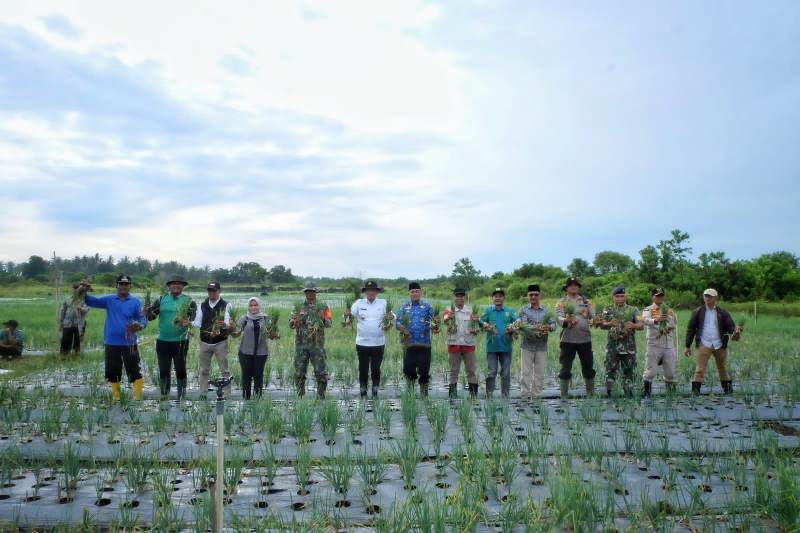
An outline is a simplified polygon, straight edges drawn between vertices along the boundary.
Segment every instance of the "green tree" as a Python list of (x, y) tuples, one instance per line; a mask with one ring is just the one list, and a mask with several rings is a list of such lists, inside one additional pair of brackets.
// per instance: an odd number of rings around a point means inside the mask
[(633, 269), (635, 264), (632, 258), (625, 254), (612, 251), (603, 251), (596, 254), (593, 263), (595, 271), (599, 275), (610, 273), (624, 273)]
[(583, 278), (591, 276), (595, 274), (594, 270), (590, 264), (585, 260), (580, 258), (574, 258), (567, 267), (567, 269), (571, 275), (579, 278)]
[(659, 265), (659, 259), (658, 252), (655, 247), (651, 245), (647, 245), (639, 252), (640, 258), (638, 265), (638, 269), (639, 275), (643, 281), (652, 284), (660, 284)]
[(25, 278), (30, 279), (40, 278), (47, 275), (48, 265), (46, 260), (40, 256), (32, 254), (22, 268), (22, 274)]
[(674, 228), (671, 232), (671, 238), (666, 240), (661, 240), (656, 247), (659, 253), (659, 261), (662, 272), (667, 272), (677, 265), (686, 264), (688, 261), (688, 255), (693, 250), (689, 245), (689, 234)]
[(469, 290), (479, 283), (482, 279), (481, 272), (474, 266), (469, 258), (464, 257), (458, 260), (454, 265), (451, 277), (453, 283), (467, 290)]
[(269, 279), (274, 283), (294, 283), (297, 281), (290, 268), (288, 268), (282, 265), (274, 265), (269, 271)]

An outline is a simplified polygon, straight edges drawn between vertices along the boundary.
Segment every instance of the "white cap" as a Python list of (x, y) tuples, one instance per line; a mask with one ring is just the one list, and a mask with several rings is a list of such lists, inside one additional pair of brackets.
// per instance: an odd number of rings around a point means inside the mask
[(711, 288), (708, 288), (703, 292), (703, 296), (707, 296), (718, 297), (718, 293), (715, 289)]

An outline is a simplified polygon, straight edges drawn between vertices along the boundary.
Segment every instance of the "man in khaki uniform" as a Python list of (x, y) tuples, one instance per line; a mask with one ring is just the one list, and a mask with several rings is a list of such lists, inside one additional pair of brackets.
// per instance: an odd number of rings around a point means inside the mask
[(657, 373), (658, 367), (662, 367), (668, 395), (676, 391), (676, 372), (677, 360), (675, 340), (677, 321), (673, 310), (668, 308), (664, 304), (665, 294), (663, 288), (655, 288), (651, 290), (652, 304), (643, 309), (643, 321), (646, 332), (646, 365), (643, 377), (643, 397), (650, 397), (652, 393), (652, 381)]

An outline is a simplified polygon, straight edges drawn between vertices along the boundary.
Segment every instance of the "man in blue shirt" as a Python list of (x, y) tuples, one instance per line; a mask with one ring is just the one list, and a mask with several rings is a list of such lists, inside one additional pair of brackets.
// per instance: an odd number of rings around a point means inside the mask
[(400, 333), (404, 348), (403, 372), (408, 382), (408, 387), (413, 388), (418, 378), (420, 388), (421, 397), (427, 397), (430, 375), (431, 353), (431, 332), (438, 333), (438, 327), (432, 328), (433, 311), (431, 305), (421, 299), (422, 291), (420, 284), (412, 281), (409, 285), (409, 300), (401, 306), (397, 313), (396, 326)]
[(516, 311), (504, 305), (505, 294), (503, 289), (497, 287), (492, 294), (494, 306), (486, 309), (480, 319), (482, 328), (487, 331), (487, 357), (488, 371), (486, 381), (487, 397), (491, 397), (495, 388), (495, 382), (498, 371), (498, 361), (501, 367), (501, 393), (504, 398), (508, 398), (510, 393), (512, 350), (512, 339), (507, 330), (518, 318)]
[(141, 401), (144, 382), (142, 378), (136, 333), (147, 325), (147, 319), (143, 314), (140, 300), (130, 295), (130, 277), (121, 274), (116, 280), (117, 294), (94, 297), (83, 291), (86, 305), (90, 307), (106, 309), (106, 316), (104, 327), (105, 362), (105, 375), (111, 386), (113, 400), (120, 400), (120, 382), (123, 364), (133, 391), (133, 398)]

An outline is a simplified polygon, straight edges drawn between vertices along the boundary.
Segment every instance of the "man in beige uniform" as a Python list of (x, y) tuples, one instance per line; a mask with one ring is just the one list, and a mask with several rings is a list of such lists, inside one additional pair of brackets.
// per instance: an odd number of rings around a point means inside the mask
[(655, 288), (651, 291), (652, 299), (652, 304), (643, 309), (643, 320), (646, 331), (646, 366), (643, 376), (643, 397), (650, 397), (652, 393), (652, 382), (660, 365), (663, 369), (664, 377), (668, 394), (673, 394), (676, 389), (676, 369), (677, 361), (675, 332), (677, 325), (676, 317), (673, 311), (664, 305), (665, 294), (663, 288)]
[(476, 335), (479, 331), (477, 324), (477, 310), (465, 306), (466, 290), (459, 288), (453, 290), (454, 300), (453, 308), (447, 308), (444, 313), (443, 321), (447, 329), (447, 349), (450, 368), (449, 379), (449, 398), (457, 398), (458, 378), (461, 364), (463, 360), (467, 378), (470, 396), (476, 398), (478, 391), (478, 380), (476, 370), (476, 356), (475, 351)]

